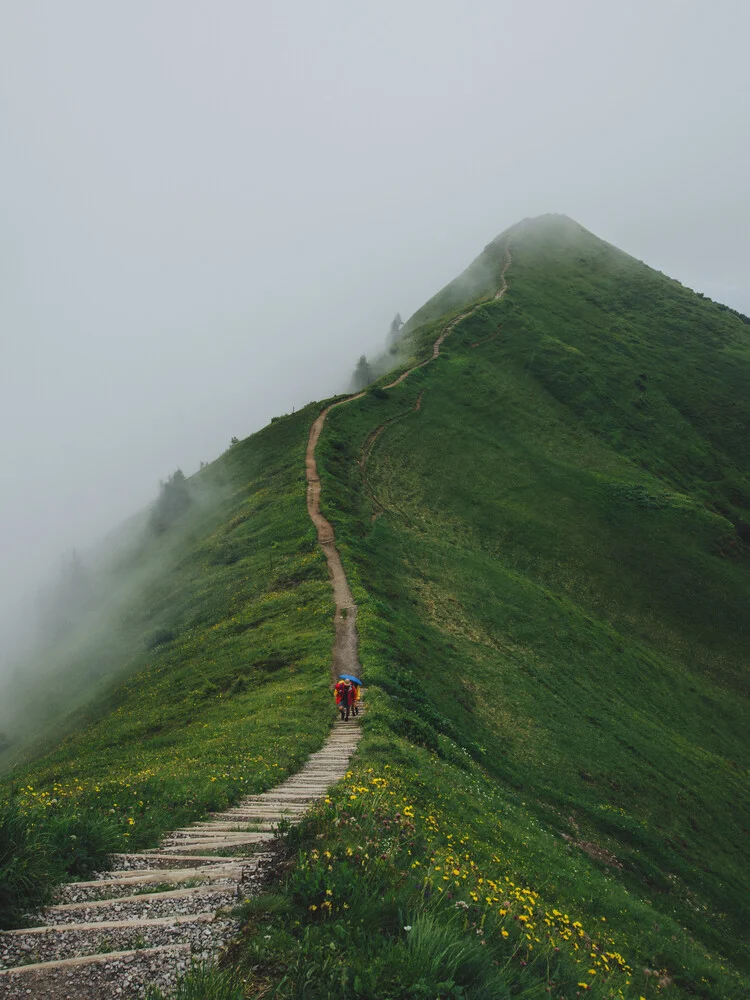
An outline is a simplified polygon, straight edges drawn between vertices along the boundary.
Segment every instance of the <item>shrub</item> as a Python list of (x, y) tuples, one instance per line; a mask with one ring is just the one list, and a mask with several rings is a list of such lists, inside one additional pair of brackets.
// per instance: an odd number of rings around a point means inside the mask
[(153, 649), (173, 641), (176, 637), (176, 633), (170, 629), (160, 627), (156, 629), (146, 637), (145, 642), (147, 649)]
[[(187, 974), (178, 981), (176, 989), (168, 994), (171, 1000), (243, 1000), (244, 995), (242, 986), (233, 970), (224, 970), (211, 963), (195, 963)], [(146, 1000), (166, 1000), (165, 994), (157, 988), (150, 988), (146, 995)]]
[(0, 928), (7, 929), (21, 925), (25, 914), (39, 909), (49, 903), (53, 887), (60, 878), (59, 870), (53, 862), (47, 839), (32, 819), (21, 812), (16, 801), (12, 798), (0, 804)]
[(92, 810), (84, 812), (47, 816), (46, 828), (50, 847), (56, 862), (64, 873), (73, 876), (84, 876), (96, 871), (106, 870), (109, 865), (109, 855), (122, 846), (121, 832), (115, 820)]

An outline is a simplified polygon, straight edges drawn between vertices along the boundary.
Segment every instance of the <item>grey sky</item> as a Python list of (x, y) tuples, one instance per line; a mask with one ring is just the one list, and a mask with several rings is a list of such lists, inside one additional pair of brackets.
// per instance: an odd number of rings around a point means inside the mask
[(494, 235), (523, 216), (560, 210), (620, 247), (700, 290), (750, 313), (750, 231), (747, 43), (750, 7), (744, 0), (630, 0), (629, 4), (594, 0), (424, 0), (243, 2), (159, 0), (107, 3), (100, 0), (0, 0), (0, 660), (3, 615), (61, 551), (97, 537), (153, 497), (158, 480), (180, 465), (187, 473), (278, 413), (341, 389), (359, 353), (380, 344), (396, 309), (406, 316), (466, 265)]

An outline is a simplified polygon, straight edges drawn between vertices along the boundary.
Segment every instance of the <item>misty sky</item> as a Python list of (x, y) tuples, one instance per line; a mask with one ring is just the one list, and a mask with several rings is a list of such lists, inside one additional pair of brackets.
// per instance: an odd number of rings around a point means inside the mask
[(563, 211), (600, 236), (700, 291), (750, 313), (750, 143), (749, 4), (744, 0), (522, 0), (377, 0), (289, 0), (273, 3), (179, 0), (0, 0), (0, 660), (18, 598), (67, 548), (84, 545), (148, 502), (162, 479), (179, 466), (188, 474), (274, 415), (343, 389), (359, 353), (379, 346), (397, 309), (405, 317), (457, 273), (501, 230), (524, 216)]

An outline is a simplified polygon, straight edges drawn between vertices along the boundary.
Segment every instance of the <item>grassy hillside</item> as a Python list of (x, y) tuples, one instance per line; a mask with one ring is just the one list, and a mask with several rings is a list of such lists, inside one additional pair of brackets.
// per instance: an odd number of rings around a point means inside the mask
[[(280, 866), (273, 893), (245, 904), (245, 931), (231, 958), (240, 975), (234, 995), (321, 998), (501, 1000), (508, 997), (741, 998), (750, 990), (748, 923), (747, 687), (750, 502), (750, 327), (742, 318), (656, 273), (560, 216), (513, 226), (407, 324), (403, 350), (422, 360), (446, 324), (462, 314), (435, 360), (390, 390), (376, 384), (362, 397), (330, 412), (317, 451), (324, 514), (331, 520), (356, 602), (369, 708), (361, 748), (349, 778), (290, 836), (288, 864)], [(127, 605), (126, 634), (142, 639), (115, 667), (123, 680), (72, 720), (65, 740), (14, 773), (16, 806), (41, 829), (80, 830), (93, 855), (110, 846), (154, 844), (159, 832), (250, 790), (267, 787), (321, 743), (331, 719), (329, 676), (333, 602), (305, 508), (304, 446), (318, 407), (309, 407), (235, 446), (200, 476), (218, 489), (216, 502), (195, 510), (165, 547), (161, 572)], [(493, 299), (507, 248), (512, 256), (505, 298)]]
[[(669, 990), (679, 995), (740, 996), (745, 989), (728, 969), (748, 970), (747, 785), (748, 550), (743, 538), (748, 510), (747, 449), (750, 438), (750, 330), (743, 322), (560, 218), (522, 225), (511, 232), (510, 292), (503, 301), (485, 303), (453, 330), (439, 359), (385, 394), (377, 390), (332, 413), (322, 443), (326, 513), (337, 526), (347, 568), (358, 585), (363, 659), (372, 704), (362, 764), (396, 769), (408, 800), (441, 813), (494, 878), (532, 886), (551, 908), (576, 912), (586, 928), (605, 919), (634, 966), (660, 972), (631, 981), (626, 996)], [(444, 320), (431, 312), (462, 307), (454, 287), (439, 295), (411, 325), (416, 351), (426, 351)], [(476, 265), (483, 276), (502, 259), (506, 238), (499, 239)], [(369, 434), (388, 423), (369, 453), (364, 490), (360, 464)]]
[[(235, 446), (197, 476), (194, 491), (215, 497), (211, 503), (197, 503), (170, 531), (132, 551), (120, 563), (124, 597), (107, 610), (104, 622), (62, 649), (45, 668), (51, 678), (27, 693), (41, 702), (35, 725), (48, 725), (46, 739), (18, 756), (3, 789), (38, 829), (55, 831), (53, 855), (45, 861), (51, 873), (78, 872), (101, 862), (103, 851), (155, 845), (162, 833), (242, 795), (274, 785), (322, 744), (330, 724), (329, 665), (333, 634), (327, 572), (305, 509), (304, 451), (313, 408), (282, 419)], [(40, 755), (54, 734), (67, 734)], [(63, 708), (78, 705), (60, 719)], [(75, 831), (73, 851), (68, 834)]]

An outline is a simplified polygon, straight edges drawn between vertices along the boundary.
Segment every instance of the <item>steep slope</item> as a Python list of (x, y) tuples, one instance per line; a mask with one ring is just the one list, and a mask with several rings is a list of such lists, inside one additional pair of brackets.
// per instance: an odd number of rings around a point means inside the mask
[[(162, 574), (130, 612), (135, 632), (167, 638), (120, 664), (131, 675), (63, 743), (17, 773), (16, 801), (32, 818), (52, 819), (99, 858), (106, 847), (91, 833), (102, 818), (114, 842), (153, 846), (162, 832), (254, 791), (270, 787), (321, 745), (330, 722), (331, 602), (326, 566), (315, 536), (332, 559), (331, 529), (348, 587), (338, 593), (336, 629), (358, 653), (369, 691), (364, 734), (346, 780), (290, 833), (289, 864), (280, 867), (273, 895), (249, 901), (233, 959), (247, 990), (276, 988), (280, 997), (442, 997), (496, 1000), (510, 996), (738, 998), (748, 994), (747, 910), (747, 634), (750, 404), (750, 327), (739, 317), (644, 266), (563, 217), (545, 217), (513, 226), (406, 324), (407, 373), (382, 379), (341, 406), (310, 407), (229, 450), (217, 468), (229, 491), (182, 535)], [(93, 862), (72, 852), (69, 871)]]
[[(426, 353), (444, 317), (437, 310), (467, 310), (461, 289), (493, 296), (506, 246), (513, 254), (506, 300), (481, 304), (456, 325), (435, 362), (384, 394), (377, 388), (330, 419), (322, 494), (359, 589), (363, 663), (367, 678), (389, 695), (368, 721), (439, 753), (445, 737), (465, 748), (513, 808), (561, 839), (530, 857), (500, 834), (514, 876), (543, 882), (551, 900), (591, 913), (592, 901), (634, 941), (648, 906), (654, 934), (641, 958), (668, 970), (667, 979), (691, 979), (670, 940), (684, 926), (692, 939), (748, 969), (742, 928), (747, 926), (747, 732), (748, 450), (750, 438), (750, 328), (740, 319), (600, 241), (563, 216), (523, 222), (492, 243), (478, 263), (409, 322), (415, 349)], [(728, 984), (706, 988), (691, 980), (690, 988), (714, 996), (731, 995)], [(363, 452), (369, 498), (360, 477)]]
[[(96, 628), (77, 643), (85, 656), (61, 649), (50, 684), (30, 685), (28, 698), (44, 702), (35, 724), (46, 736), (18, 757), (3, 791), (15, 790), (18, 807), (34, 821), (42, 815), (53, 836), (52, 867), (78, 875), (101, 863), (105, 852), (154, 846), (163, 832), (254, 792), (276, 785), (322, 745), (330, 725), (329, 665), (333, 633), (327, 569), (305, 508), (304, 456), (308, 430), (315, 408), (281, 419), (234, 447), (197, 475), (214, 501), (196, 507), (171, 533), (128, 556), (119, 572), (136, 583), (106, 616), (107, 628)], [(71, 695), (73, 689), (75, 709), (65, 714)]]

